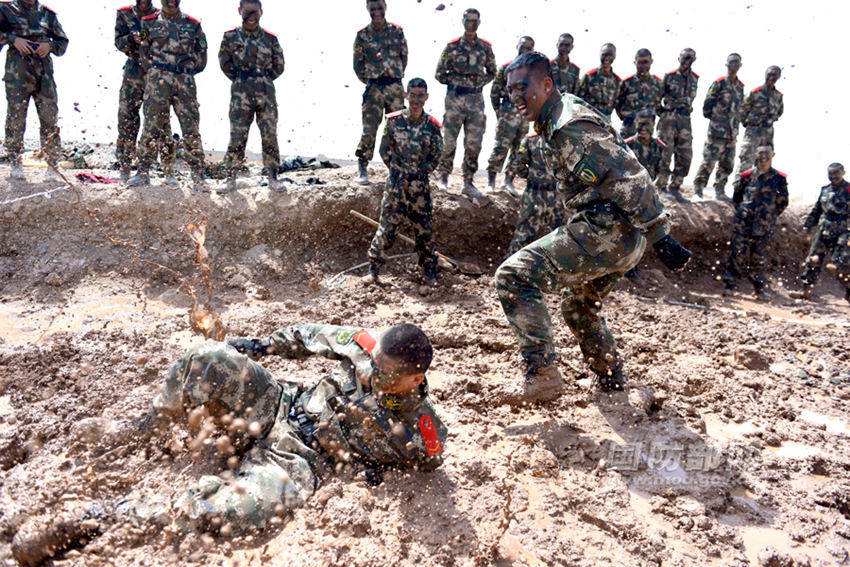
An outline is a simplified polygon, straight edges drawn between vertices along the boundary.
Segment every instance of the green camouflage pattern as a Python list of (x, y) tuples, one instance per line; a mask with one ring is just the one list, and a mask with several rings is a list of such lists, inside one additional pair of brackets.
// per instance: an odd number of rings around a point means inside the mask
[(845, 289), (850, 289), (850, 183), (844, 180), (836, 186), (829, 184), (822, 188), (818, 200), (803, 224), (807, 230), (815, 229), (802, 274), (802, 280), (807, 285), (813, 286), (817, 283), (822, 267), (830, 262), (836, 266), (838, 279), (843, 283)]
[[(117, 129), (116, 154), (120, 165), (128, 167), (136, 153), (136, 144), (141, 124), (140, 114), (144, 96), (146, 74), (140, 62), (139, 44), (133, 40), (133, 33), (141, 33), (141, 18), (155, 12), (153, 8), (148, 12), (140, 13), (135, 6), (128, 6), (117, 10), (115, 29), (115, 47), (127, 56), (123, 71), (122, 82), (119, 92), (119, 103)], [(168, 167), (173, 164), (175, 146), (169, 122), (166, 126), (159, 144), (160, 161)]]
[(744, 84), (735, 77), (734, 83), (726, 76), (718, 79), (711, 85), (704, 101), (703, 110), (704, 117), (709, 119), (709, 136), (716, 138), (736, 139), (738, 134), (742, 102), (744, 97)]
[[(659, 111), (658, 137), (666, 144), (665, 152), (662, 158), (661, 170), (656, 180), (659, 189), (678, 190), (690, 170), (693, 154), (693, 139), (690, 115), (692, 111), (693, 100), (696, 98), (699, 75), (691, 71), (686, 74), (677, 69), (666, 74), (663, 80), (663, 93)], [(675, 155), (675, 163), (671, 177), (670, 167)]]
[(743, 171), (753, 167), (758, 146), (768, 145), (773, 146), (775, 152), (773, 123), (782, 116), (784, 109), (783, 94), (774, 87), (760, 86), (749, 93), (741, 106), (740, 120), (745, 129), (744, 138), (739, 156), (739, 175)]
[(583, 99), (595, 109), (606, 117), (610, 118), (614, 109), (616, 103), (620, 85), (622, 81), (619, 76), (612, 72), (610, 75), (605, 75), (600, 69), (596, 68), (587, 72), (581, 80), (575, 94)]
[(357, 33), (354, 45), (354, 70), (359, 80), (367, 85), (362, 98), (361, 112), (362, 116), (362, 135), (354, 155), (361, 161), (369, 161), (373, 158), (378, 130), (385, 114), (395, 112), (404, 108), (404, 91), (401, 81), (407, 65), (408, 57), (408, 48), (403, 29), (395, 24), (389, 23), (382, 29), (377, 31), (371, 23)]
[(661, 160), (666, 146), (662, 141), (654, 137), (650, 138), (649, 142), (645, 143), (636, 135), (625, 140), (626, 143), (633, 152), (641, 165), (647, 170), (652, 180), (657, 178), (661, 168)]
[(694, 179), (694, 186), (697, 191), (701, 191), (706, 187), (709, 178), (716, 165), (717, 169), (715, 176), (714, 189), (719, 192), (723, 191), (729, 177), (734, 169), (736, 138), (718, 138), (709, 134), (704, 146), (702, 162)]
[[(491, 102), (498, 118), (495, 143), (488, 164), (488, 173), (498, 173), (505, 164), (505, 171), (511, 171), (519, 147), (528, 133), (529, 125), (519, 114), (516, 108), (511, 102), (507, 93), (506, 84), (505, 69), (512, 61), (503, 65), (499, 68), (491, 89)], [(506, 165), (505, 158), (509, 158)]]
[(547, 291), (562, 290), (562, 311), (566, 322), (577, 338), (587, 363), (598, 373), (617, 370), (620, 364), (613, 338), (600, 314), (601, 300), (613, 287), (619, 278), (638, 263), (646, 247), (664, 237), (669, 231), (668, 215), (647, 173), (608, 122), (573, 95), (553, 93), (540, 111), (535, 128), (551, 151), (551, 169), (572, 215), (563, 226), (518, 251), (503, 262), (496, 272), (495, 284), (505, 315), (516, 334), (523, 357), (529, 360), (544, 360), (555, 351), (551, 322), (543, 295)]
[(578, 88), (580, 71), (580, 68), (568, 59), (566, 64), (562, 64), (560, 60), (556, 57), (550, 61), (550, 68), (555, 85), (558, 91), (562, 94), (575, 94)]
[(620, 85), (616, 100), (615, 107), (617, 114), (622, 121), (621, 135), (624, 139), (636, 135), (635, 122), (637, 113), (643, 110), (651, 110), (655, 113), (660, 105), (664, 89), (662, 78), (647, 73), (646, 75), (633, 75), (623, 80)]
[(158, 142), (170, 128), (170, 109), (173, 108), (181, 127), (185, 158), (193, 172), (202, 174), (205, 161), (199, 126), (200, 116), (194, 75), (203, 71), (207, 62), (207, 40), (199, 22), (187, 15), (179, 13), (172, 18), (166, 17), (161, 11), (142, 19), (142, 42), (140, 46), (140, 61), (146, 72), (143, 112), (144, 124), (137, 152), (140, 171), (148, 171), (159, 145)]
[[(434, 410), (425, 385), (418, 392), (404, 397), (375, 393), (370, 387), (373, 376), (370, 354), (354, 340), (362, 331), (378, 339), (379, 333), (358, 328), (329, 325), (300, 325), (277, 330), (270, 338), (268, 354), (297, 359), (316, 354), (341, 361), (337, 370), (306, 390), (290, 382), (277, 382), (263, 367), (225, 344), (210, 341), (187, 352), (172, 368), (163, 393), (154, 399), (154, 410), (176, 413), (204, 404), (212, 415), (232, 414), (260, 424), (262, 433), (258, 439), (245, 442), (250, 448), (231, 481), (219, 476), (204, 476), (177, 501), (178, 520), (198, 529), (207, 529), (214, 518), (230, 524), (235, 535), (263, 526), (276, 514), (285, 513), (302, 505), (317, 487), (317, 473), (326, 471), (325, 462), (361, 462), (371, 466), (396, 466), (430, 471), (440, 465), (447, 431)], [(440, 443), (426, 445), (419, 424), (426, 416)]]
[(280, 154), (277, 135), (278, 117), (278, 106), (274, 81), (282, 75), (285, 65), (283, 52), (276, 36), (261, 28), (252, 33), (240, 27), (224, 33), (218, 56), (221, 69), (228, 79), (232, 81), (229, 115), (231, 129), (229, 146), (223, 162), (230, 175), (243, 164), (250, 127), (255, 118), (260, 132), (264, 167), (271, 172), (276, 172), (280, 164)]
[[(477, 37), (471, 42), (462, 37), (449, 42), (442, 52), (436, 71), (436, 79), (442, 84), (449, 86), (445, 100), (444, 129), (444, 149), (438, 168), (441, 173), (448, 174), (452, 170), (460, 129), (464, 128), (464, 155), (462, 169), (464, 177), (471, 177), (478, 170), (478, 159), (486, 126), (486, 119), (484, 101), (480, 89), (494, 79), (497, 71), (494, 54), (490, 43)], [(460, 87), (479, 91), (463, 94), (456, 94), (452, 87)]]
[(438, 121), (425, 113), (415, 123), (410, 117), (409, 110), (388, 115), (379, 153), (390, 171), (383, 195), (379, 225), (370, 246), (368, 254), (371, 261), (381, 264), (386, 263), (386, 253), (394, 243), (399, 228), (406, 218), (411, 226), (420, 265), (424, 267), (436, 265), (436, 258), (434, 248), (432, 221), (432, 202), (428, 178), (437, 166), (443, 147), (442, 134)]
[[(7, 54), (4, 79), (6, 91), (7, 109), (5, 132), (5, 143), (8, 156), (13, 160), (17, 160), (23, 151), (23, 142), (29, 101), (33, 100), (39, 117), (41, 146), (45, 153), (49, 164), (55, 165), (59, 158), (61, 143), (58, 125), (58, 95), (53, 73), (52, 56), (62, 56), (66, 52), (69, 41), (54, 11), (35, 1), (31, 6), (22, 0), (0, 3), (0, 48), (7, 45)], [(50, 54), (42, 60), (37, 54), (23, 55), (12, 45), (18, 37), (34, 42), (50, 42)]]
[(766, 253), (779, 216), (788, 207), (789, 199), (786, 176), (771, 167), (767, 172), (762, 174), (757, 170), (750, 170), (744, 173), (735, 181), (732, 201), (735, 206), (735, 214), (733, 222), (733, 234), (730, 246), (730, 254), (723, 280), (729, 286), (734, 286), (738, 278), (745, 274), (757, 289), (763, 288), (767, 282), (764, 272)]

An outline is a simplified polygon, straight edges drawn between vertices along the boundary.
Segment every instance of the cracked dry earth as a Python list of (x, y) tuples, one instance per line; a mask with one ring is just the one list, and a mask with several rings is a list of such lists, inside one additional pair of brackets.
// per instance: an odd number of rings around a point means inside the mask
[[(648, 257), (639, 283), (622, 282), (606, 301), (604, 312), (624, 353), (633, 391), (628, 405), (595, 395), (575, 343), (557, 313), (557, 297), (550, 298), (567, 390), (558, 401), (535, 407), (493, 406), (488, 400), (492, 385), (521, 377), (517, 349), (490, 283), (493, 265), (509, 239), (514, 203), (504, 196), (479, 208), (452, 193), (436, 197), (440, 248), (487, 265), (490, 274), (478, 280), (444, 272), (438, 289), (423, 296), (407, 258), (388, 267), (384, 288), (363, 285), (356, 270), (323, 288), (332, 275), (362, 261), (370, 230), (345, 216), (349, 207), (375, 213), (381, 186), (358, 190), (348, 185), (352, 168), (322, 174), (329, 186), (274, 196), (248, 186), (232, 197), (175, 195), (157, 187), (141, 197), (121, 188), (87, 187), (80, 206), (70, 194), (28, 200), (2, 210), (0, 322), (0, 565), (13, 565), (10, 540), (25, 522), (54, 522), (63, 510), (131, 497), (172, 501), (199, 476), (228, 468), (211, 445), (194, 454), (185, 449), (192, 436), (182, 425), (159, 433), (151, 443), (104, 452), (69, 435), (74, 424), (88, 417), (125, 418), (141, 414), (155, 395), (171, 363), (189, 346), (203, 340), (188, 328), (189, 298), (178, 290), (178, 277), (128, 262), (128, 249), (106, 243), (78, 210), (81, 205), (97, 210), (105, 231), (141, 245), (150, 258), (188, 276), (192, 271), (192, 245), (179, 228), (201, 211), (209, 216), (208, 246), (213, 259), (214, 307), (232, 336), (265, 336), (282, 325), (313, 320), (384, 327), (406, 319), (425, 328), (437, 352), (428, 380), (449, 432), (445, 464), (434, 473), (388, 473), (382, 486), (369, 488), (354, 467), (328, 476), (308, 504), (261, 532), (237, 539), (211, 533), (180, 535), (168, 529), (123, 524), (98, 526), (99, 535), (73, 542), (45, 565), (661, 565), (786, 566), (847, 565), (850, 552), (850, 359), (848, 355), (848, 306), (826, 274), (818, 301), (801, 304), (777, 285), (770, 303), (756, 303), (744, 295), (722, 296), (712, 268), (726, 253), (712, 218), (729, 219), (721, 204), (676, 205), (677, 236), (698, 253), (692, 268), (680, 275), (666, 274)], [(280, 378), (310, 382), (333, 366), (331, 360), (263, 361)], [(773, 262), (774, 279), (789, 282), (804, 251), (791, 241)], [(800, 209), (788, 218), (784, 231), (799, 226)], [(3, 187), (5, 198), (37, 190)]]

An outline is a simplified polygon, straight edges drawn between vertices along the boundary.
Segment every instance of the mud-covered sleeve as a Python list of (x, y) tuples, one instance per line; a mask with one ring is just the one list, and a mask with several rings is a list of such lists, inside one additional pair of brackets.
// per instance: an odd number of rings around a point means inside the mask
[(531, 155), (529, 150), (528, 137), (521, 142), (512, 165), (512, 170), (515, 176), (527, 179), (531, 160)]
[(285, 67), (285, 60), (283, 50), (277, 37), (272, 37), (272, 51), (273, 53), (271, 73), (271, 79), (274, 80), (280, 77), (284, 73)]
[(195, 66), (192, 74), (197, 74), (203, 72), (207, 65), (208, 53), (207, 54), (208, 48), (206, 36), (200, 24), (196, 24), (195, 45)]
[(368, 82), (368, 78), (365, 73), (365, 51), (363, 47), (363, 41), (359, 32), (355, 37), (355, 41), (353, 47), (353, 68), (357, 77), (361, 82), (366, 83)]
[(819, 222), (823, 212), (821, 203), (824, 190), (823, 188), (813, 208), (807, 216), (803, 226), (807, 229), (805, 230), (810, 230), (816, 226)]
[(232, 43), (228, 34), (226, 32), (222, 39), (218, 56), (220, 67), (225, 76), (231, 81), (235, 80), (236, 76), (235, 67), (233, 59), (233, 53), (230, 47)]
[(65, 54), (69, 43), (69, 40), (55, 13), (51, 17), (49, 33), (52, 53), (57, 56), (61, 56)]
[(447, 45), (443, 51), (438, 62), (435, 75), (436, 80), (442, 84), (448, 85), (450, 75), (447, 62), (448, 62), (449, 52), (449, 45)]
[(784, 177), (780, 177), (778, 188), (779, 194), (777, 198), (777, 216), (781, 215), (782, 213), (787, 207), (789, 203), (789, 194), (787, 186), (787, 179)]
[(273, 351), (268, 353), (287, 358), (302, 358), (314, 355), (320, 355), (327, 358), (338, 360), (344, 358), (351, 358), (352, 352), (363, 352), (354, 341), (355, 336), (361, 328), (318, 324), (301, 324), (287, 327), (277, 330), (269, 337)]
[(379, 149), (379, 155), (387, 167), (389, 167), (392, 153), (395, 147), (394, 139), (392, 133), (392, 129), (389, 121), (386, 121)]
[(703, 109), (703, 117), (710, 119), (712, 116), (713, 109), (717, 102), (720, 89), (718, 82), (714, 82), (709, 89), (704, 102)]
[(117, 12), (116, 16), (115, 31), (115, 45), (118, 50), (129, 56), (133, 56), (135, 53), (135, 44), (132, 37), (132, 31), (126, 23), (126, 19), (122, 17), (121, 12)]

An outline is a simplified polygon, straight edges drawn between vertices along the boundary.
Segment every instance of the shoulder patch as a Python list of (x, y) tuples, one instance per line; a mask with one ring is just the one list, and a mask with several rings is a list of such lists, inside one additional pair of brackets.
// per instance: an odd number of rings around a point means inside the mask
[(595, 68), (593, 69), (592, 69), (585, 74), (590, 75), (592, 75), (597, 73), (599, 69)]
[(377, 340), (373, 337), (365, 330), (359, 330), (353, 337), (354, 342), (356, 342), (362, 349), (370, 355), (377, 343)]
[(442, 128), (442, 124), (441, 123), (438, 119), (431, 115), (428, 115), (429, 121), (441, 129)]
[(754, 93), (762, 90), (762, 86), (758, 86), (760, 87), (757, 87), (750, 92), (752, 92)]
[(628, 81), (634, 78), (635, 76), (634, 74), (629, 76), (622, 80), (624, 81)]
[(142, 20), (151, 20), (157, 18), (157, 17), (159, 14), (159, 12), (158, 11), (143, 17)]
[(459, 42), (461, 39), (461, 37), (458, 37), (453, 39), (448, 42), (449, 44)]
[(635, 136), (632, 136), (623, 141), (626, 143), (630, 143), (635, 140)]
[(117, 11), (121, 12), (122, 11), (130, 11), (134, 8), (133, 7), (132, 5), (128, 5), (120, 8), (119, 7)]
[(508, 66), (513, 62), (513, 59), (512, 59), (503, 64), (502, 67), (506, 68)]
[(667, 145), (664, 141), (659, 138), (655, 138), (655, 139), (662, 147), (666, 148), (667, 146)]
[(550, 60), (550, 63), (555, 64), (556, 62), (556, 58), (555, 60), (554, 58)]
[(187, 14), (185, 14), (186, 19), (187, 19), (193, 22), (193, 23), (200, 24), (201, 22), (193, 17)]
[(365, 26), (359, 30), (358, 29), (358, 33), (365, 31), (369, 26), (368, 24), (367, 26)]
[(717, 83), (723, 82), (724, 78), (725, 79), (727, 78), (724, 76), (722, 76), (715, 80), (717, 81), (714, 82), (719, 82)]
[(227, 34), (235, 32), (240, 28), (236, 27), (232, 29), (226, 31), (225, 34)]
[(666, 74), (667, 75), (673, 75), (677, 73), (678, 71), (678, 69), (674, 69)]
[(537, 137), (540, 135), (536, 132), (532, 132), (527, 135), (527, 138), (532, 138)]
[(618, 81), (622, 82), (622, 79), (615, 73), (613, 73), (613, 75)]
[(349, 344), (354, 336), (358, 331), (352, 329), (348, 329), (339, 331), (336, 338), (336, 342), (341, 345), (345, 345)]
[(741, 177), (747, 177), (751, 175), (754, 171), (754, 169), (750, 169), (746, 171), (741, 173)]
[(580, 66), (571, 63), (571, 65), (573, 65), (575, 67), (577, 71), (580, 71)]
[(486, 40), (482, 38), (478, 38), (479, 40), (488, 45), (492, 46), (492, 43), (487, 40)]
[(422, 415), (418, 420), (418, 424), (424, 443), (426, 451), (429, 456), (437, 455), (443, 451), (442, 443), (440, 441), (436, 429), (430, 416), (426, 415)]
[(55, 14), (57, 12), (51, 8), (43, 4), (41, 4), (41, 7), (45, 9), (50, 12)]
[(783, 93), (777, 89), (776, 88), (776, 92), (781, 96), (783, 96)]
[(775, 170), (777, 174), (784, 178), (787, 178), (787, 174), (781, 171), (777, 170)]
[(586, 160), (582, 160), (576, 167), (575, 172), (580, 179), (589, 184), (597, 184), (600, 180), (600, 176)]
[(400, 116), (403, 112), (403, 110), (399, 110), (388, 114), (386, 116), (387, 119), (394, 118)]
[(401, 26), (397, 24), (392, 22), (388, 22), (390, 26), (392, 26), (399, 29), (399, 30), (403, 30), (402, 26)]
[(660, 81), (663, 79), (657, 75), (652, 75), (654, 78)]
[(695, 72), (693, 71), (691, 71), (691, 74), (698, 79), (699, 79), (700, 76)]
[(277, 35), (271, 32), (264, 28), (263, 27), (263, 31), (270, 36), (277, 38)]

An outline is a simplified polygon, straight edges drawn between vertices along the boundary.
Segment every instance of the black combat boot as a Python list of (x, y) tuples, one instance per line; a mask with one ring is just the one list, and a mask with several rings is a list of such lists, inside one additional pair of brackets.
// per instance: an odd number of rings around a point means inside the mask
[(598, 389), (603, 392), (615, 392), (624, 391), (626, 386), (626, 381), (624, 373), (620, 367), (602, 372), (593, 371), (596, 375), (596, 381)]
[(496, 172), (488, 171), (488, 180), (487, 189), (492, 192), (495, 191), (496, 187), (496, 176), (497, 176)]
[(438, 284), (438, 278), (436, 264), (434, 263), (430, 263), (425, 266), (423, 273), (427, 285), (435, 288)]
[(361, 185), (367, 185), (370, 183), (369, 180), (367, 168), (368, 162), (364, 160), (360, 160), (358, 164), (358, 175), (356, 179), (356, 182)]

